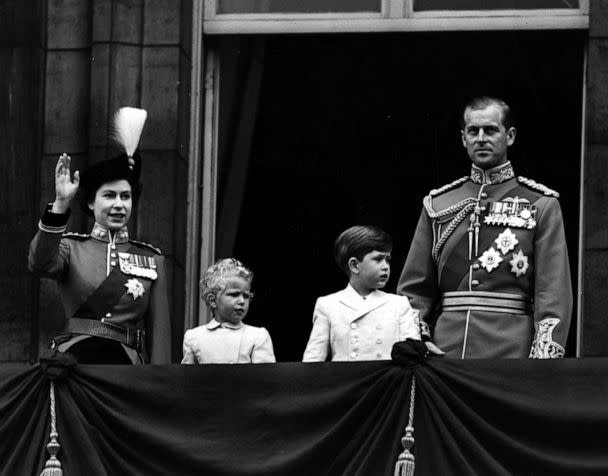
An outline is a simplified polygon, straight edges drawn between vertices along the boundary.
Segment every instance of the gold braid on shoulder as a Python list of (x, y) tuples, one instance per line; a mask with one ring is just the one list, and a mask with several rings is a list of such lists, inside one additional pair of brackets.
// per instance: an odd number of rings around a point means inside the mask
[(447, 208), (440, 211), (435, 211), (432, 206), (432, 198), (454, 188), (470, 179), (468, 176), (464, 176), (438, 189), (431, 190), (428, 196), (424, 197), (423, 204), (425, 209), (429, 217), (433, 220), (440, 219), (451, 215), (456, 214), (445, 229), (441, 234), (434, 247), (432, 253), (433, 260), (437, 263), (439, 259), (440, 252), (449, 237), (460, 223), (465, 219), (468, 214), (474, 210), (478, 200), (474, 197), (468, 197), (457, 203)]
[(457, 179), (450, 183), (443, 186), (438, 189), (434, 189), (429, 192), (429, 195), (433, 197), (441, 194), (452, 189), (465, 182), (471, 178), (468, 176), (464, 176), (458, 179)]
[(542, 193), (546, 196), (550, 196), (554, 197), (559, 198), (559, 193), (542, 184), (537, 182), (533, 180), (522, 176), (517, 177), (518, 182), (523, 184), (527, 186), (531, 189)]
[(460, 209), (441, 234), (434, 247), (432, 252), (432, 256), (435, 262), (438, 263), (440, 251), (448, 239), (457, 227), (475, 208), (477, 204), (477, 198), (469, 197), (456, 205), (440, 212), (436, 215), (444, 214), (449, 210), (451, 214), (456, 211), (455, 207), (460, 207)]

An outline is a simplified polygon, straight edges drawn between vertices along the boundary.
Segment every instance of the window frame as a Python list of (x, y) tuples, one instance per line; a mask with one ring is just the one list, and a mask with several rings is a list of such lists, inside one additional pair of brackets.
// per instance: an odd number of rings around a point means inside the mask
[(204, 0), (204, 14), (203, 29), (205, 34), (213, 35), (230, 34), (268, 34), (378, 32), (453, 31), (488, 30), (589, 29), (589, 0), (579, 0), (579, 9), (492, 10), (448, 10), (414, 11), (414, 0), (381, 0), (381, 12), (335, 13), (229, 13), (217, 14), (217, 0)]
[(537, 17), (541, 16), (550, 17), (568, 16), (572, 17), (583, 16), (588, 16), (589, 10), (589, 0), (579, 0), (579, 9), (570, 8), (555, 9), (516, 9), (494, 10), (440, 10), (414, 11), (414, 0), (406, 0), (407, 16), (415, 18), (427, 18), (434, 17), (438, 18), (449, 17), (468, 17), (472, 18), (481, 17), (505, 17), (522, 16)]

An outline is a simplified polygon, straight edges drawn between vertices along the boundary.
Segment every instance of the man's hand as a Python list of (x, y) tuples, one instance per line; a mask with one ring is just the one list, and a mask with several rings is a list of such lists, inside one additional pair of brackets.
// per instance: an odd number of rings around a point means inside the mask
[(66, 213), (69, 208), (70, 203), (78, 191), (80, 179), (78, 170), (74, 172), (73, 181), (71, 178), (70, 169), (71, 157), (64, 153), (59, 158), (55, 170), (55, 185), (56, 197), (52, 207), (52, 213)]
[(427, 348), (428, 351), (433, 354), (441, 356), (446, 354), (446, 353), (439, 348), (432, 342), (428, 340), (425, 344)]

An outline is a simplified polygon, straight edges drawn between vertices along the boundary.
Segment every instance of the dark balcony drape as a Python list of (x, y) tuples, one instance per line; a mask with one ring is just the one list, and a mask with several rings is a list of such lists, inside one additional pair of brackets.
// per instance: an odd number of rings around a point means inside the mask
[[(76, 366), (68, 378), (55, 382), (58, 431), (64, 475), (266, 475), (392, 475), (408, 415), (408, 397), (412, 374), (416, 376), (415, 433), (416, 475), (535, 475), (608, 474), (608, 359), (570, 359), (555, 361), (504, 360), (453, 361), (434, 359), (410, 367), (388, 362), (181, 366)], [(0, 475), (38, 475), (45, 464), (49, 430), (49, 382), (39, 367), (12, 364), (0, 366)]]

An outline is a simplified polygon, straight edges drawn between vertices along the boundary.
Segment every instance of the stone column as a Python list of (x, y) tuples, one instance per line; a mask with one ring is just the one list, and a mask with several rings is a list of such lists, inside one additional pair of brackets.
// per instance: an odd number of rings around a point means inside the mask
[(582, 336), (581, 356), (608, 356), (608, 161), (608, 0), (591, 0), (590, 5), (590, 26), (588, 48), (586, 115), (586, 152), (584, 170), (585, 177), (584, 190), (584, 215), (583, 270), (583, 287), (582, 294), (583, 304), (581, 338)]

